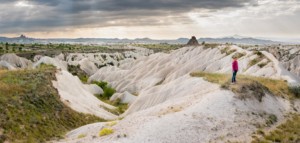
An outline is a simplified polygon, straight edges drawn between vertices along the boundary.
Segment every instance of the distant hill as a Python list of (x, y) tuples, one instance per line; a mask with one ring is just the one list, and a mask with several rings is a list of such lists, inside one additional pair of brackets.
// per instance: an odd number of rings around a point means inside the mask
[[(25, 35), (23, 35), (14, 38), (0, 37), (0, 42), (17, 43), (39, 43), (43, 44), (50, 43), (60, 43), (81, 44), (107, 44), (116, 43), (114, 44), (123, 43), (134, 43), (155, 44), (164, 43), (175, 44), (185, 44), (190, 40), (187, 38), (180, 38), (172, 40), (156, 40), (148, 38), (125, 39), (111, 38), (82, 38), (70, 39), (66, 38), (48, 39), (39, 39), (26, 37)], [(284, 43), (282, 42), (253, 38), (235, 35), (231, 37), (217, 38), (202, 38), (198, 39), (199, 43), (203, 42), (204, 41), (207, 43), (225, 43), (244, 44), (251, 44), (255, 45), (270, 44), (275, 44)]]
[(224, 38), (202, 38), (198, 39), (199, 42), (206, 41), (204, 42), (219, 43), (226, 43), (243, 44), (249, 44), (256, 45), (271, 44), (275, 44), (284, 43), (282, 42), (273, 41), (269, 40), (265, 40), (252, 38), (238, 38), (230, 37), (226, 37)]

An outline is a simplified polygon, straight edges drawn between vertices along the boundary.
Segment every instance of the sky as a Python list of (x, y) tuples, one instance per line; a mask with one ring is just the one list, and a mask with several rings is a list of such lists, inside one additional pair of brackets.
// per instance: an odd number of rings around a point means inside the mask
[(193, 35), (197, 37), (224, 37), (234, 35), (239, 35), (253, 37), (261, 37), (291, 39), (300, 39), (300, 0), (0, 0), (0, 36), (15, 37), (24, 34), (27, 36), (37, 38), (127, 38), (131, 39), (148, 37), (154, 39), (174, 39), (182, 37), (190, 37)]

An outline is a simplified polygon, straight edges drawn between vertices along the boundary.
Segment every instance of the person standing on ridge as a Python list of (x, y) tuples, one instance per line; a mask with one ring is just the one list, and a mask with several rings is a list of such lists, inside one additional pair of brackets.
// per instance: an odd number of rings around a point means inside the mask
[(238, 62), (236, 57), (233, 57), (232, 68), (233, 73), (232, 78), (232, 83), (236, 83), (236, 77), (238, 70)]

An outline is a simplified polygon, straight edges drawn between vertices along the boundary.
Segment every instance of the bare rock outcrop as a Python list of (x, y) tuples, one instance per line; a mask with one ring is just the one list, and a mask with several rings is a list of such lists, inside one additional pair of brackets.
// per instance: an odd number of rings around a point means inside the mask
[(187, 45), (190, 46), (198, 46), (199, 44), (195, 36), (191, 36), (193, 37), (188, 41)]

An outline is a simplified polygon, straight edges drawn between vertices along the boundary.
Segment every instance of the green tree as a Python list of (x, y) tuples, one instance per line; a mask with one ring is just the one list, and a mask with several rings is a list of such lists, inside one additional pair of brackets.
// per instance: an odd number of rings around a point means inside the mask
[(7, 52), (9, 49), (8, 50), (9, 45), (7, 41), (5, 44), (5, 48)]

